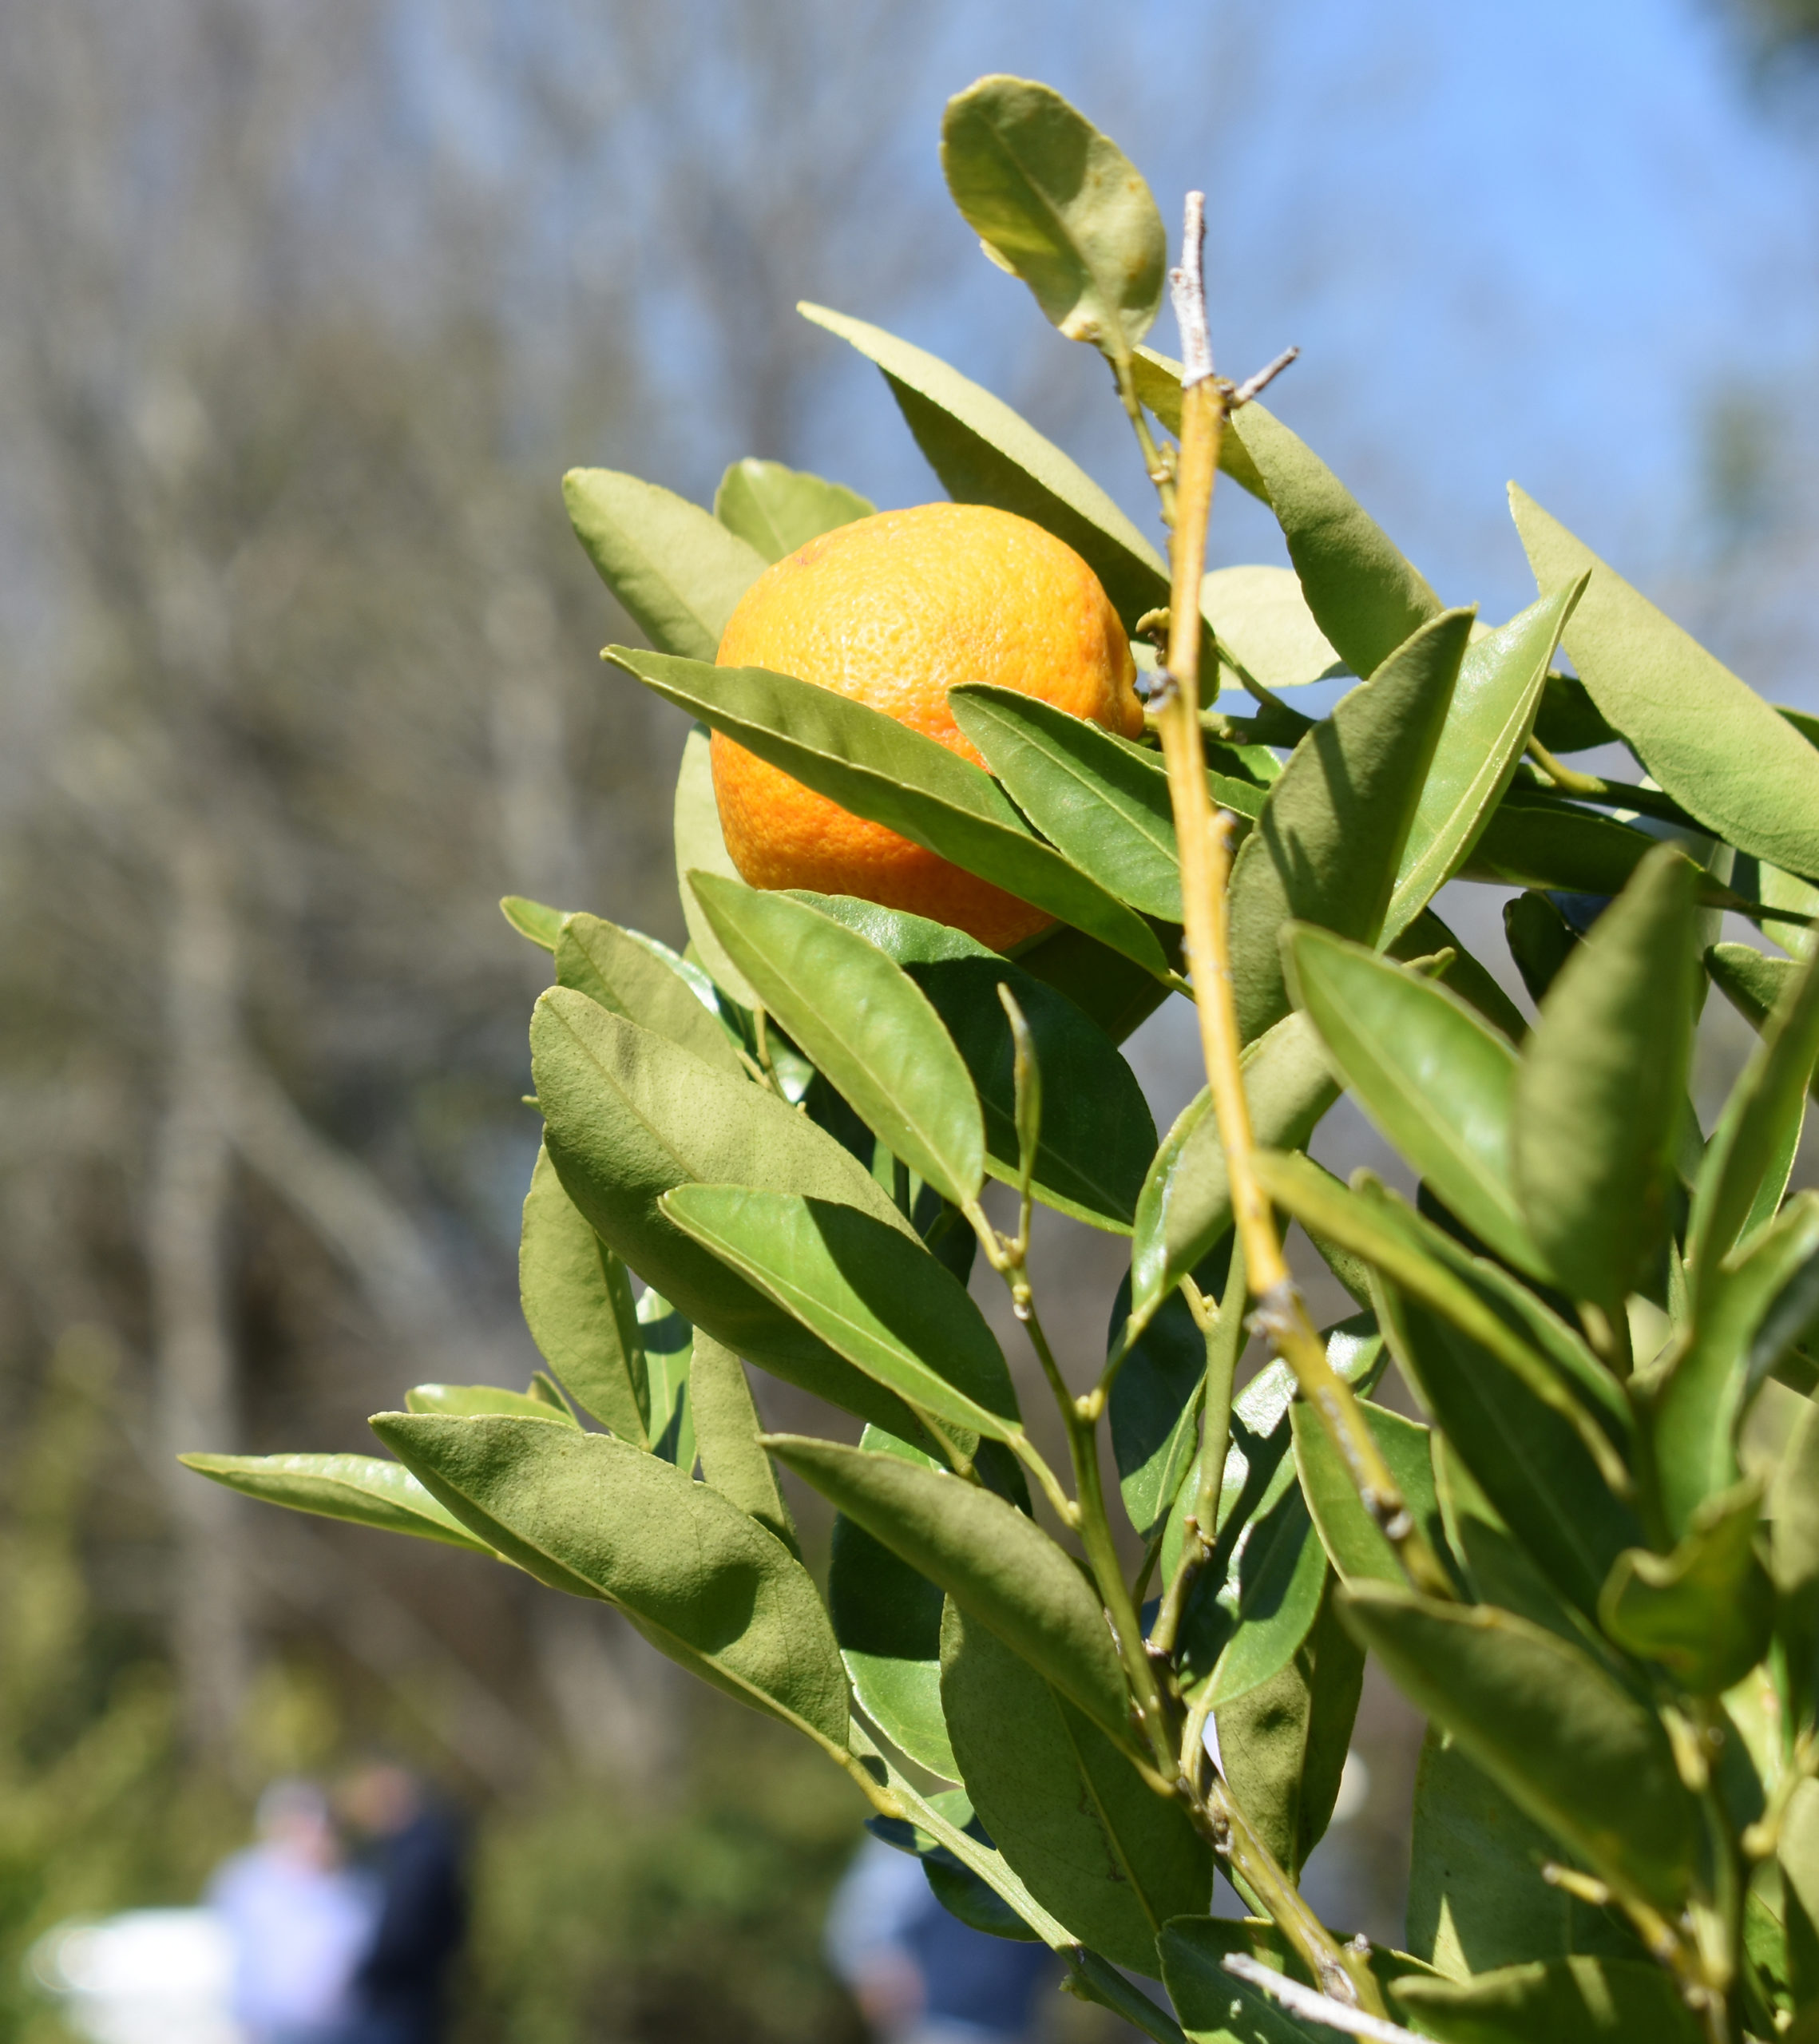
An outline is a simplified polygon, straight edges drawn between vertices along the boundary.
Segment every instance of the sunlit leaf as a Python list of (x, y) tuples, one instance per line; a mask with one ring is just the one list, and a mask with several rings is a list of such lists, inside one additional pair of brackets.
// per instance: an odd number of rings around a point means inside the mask
[(729, 465), (716, 489), (713, 509), (716, 519), (771, 564), (782, 560), (826, 533), (873, 513), (876, 507), (858, 493), (806, 472), (792, 469), (780, 462), (747, 457)]
[(491, 1555), (493, 1546), (474, 1535), (399, 1462), (362, 1455), (291, 1453), (261, 1456), (185, 1454), (178, 1458), (184, 1466), (226, 1487), (265, 1502), (387, 1531), (402, 1533)]

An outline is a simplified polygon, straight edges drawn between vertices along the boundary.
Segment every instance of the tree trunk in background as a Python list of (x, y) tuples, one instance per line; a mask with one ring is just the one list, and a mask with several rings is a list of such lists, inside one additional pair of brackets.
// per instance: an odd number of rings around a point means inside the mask
[(237, 982), (235, 936), (219, 857), (204, 831), (188, 829), (172, 850), (172, 914), (166, 941), (166, 1091), (154, 1142), (147, 1235), (153, 1318), (157, 1452), (177, 1541), (171, 1591), (173, 1645), (186, 1738), (195, 1753), (228, 1754), (248, 1688), (250, 1659), (240, 1543), (249, 1535), (240, 1502), (232, 1493), (181, 1468), (173, 1458), (182, 1451), (233, 1452), (237, 1436), (236, 1365), (223, 1233), (234, 1159), (222, 1110), (232, 1069)]

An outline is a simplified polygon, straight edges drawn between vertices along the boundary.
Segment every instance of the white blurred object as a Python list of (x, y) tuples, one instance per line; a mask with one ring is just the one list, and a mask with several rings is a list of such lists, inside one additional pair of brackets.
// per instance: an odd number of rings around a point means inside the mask
[(1371, 1787), (1370, 1770), (1364, 1757), (1354, 1749), (1346, 1754), (1330, 1820), (1336, 1824), (1345, 1824), (1361, 1813), (1368, 1801)]
[(204, 1908), (133, 1910), (101, 1921), (74, 1921), (57, 1926), (34, 1944), (27, 1964), (37, 1984), (65, 2002), (64, 2018), (73, 2029), (94, 2044), (242, 2044), (243, 2034), (228, 2012), (234, 1952), (225, 1927), (215, 1912)]

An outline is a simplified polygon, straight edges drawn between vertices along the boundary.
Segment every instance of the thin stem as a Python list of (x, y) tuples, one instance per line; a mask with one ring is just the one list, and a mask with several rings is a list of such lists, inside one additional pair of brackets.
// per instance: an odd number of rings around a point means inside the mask
[(1526, 748), (1528, 755), (1562, 793), (1651, 814), (1667, 821), (1690, 824), (1697, 822), (1680, 805), (1664, 792), (1624, 782), (1618, 782), (1568, 767), (1533, 736)]
[(1128, 359), (1119, 358), (1112, 362), (1121, 402), (1137, 438), (1143, 458), (1146, 473), (1158, 491), (1164, 523), (1172, 523), (1175, 514), (1175, 485), (1170, 462), (1152, 436), (1135, 388), (1133, 373)]
[(1234, 1240), (1226, 1288), (1220, 1301), (1217, 1318), (1207, 1337), (1199, 1491), (1196, 1514), (1203, 1543), (1210, 1547), (1216, 1536), (1230, 1423), (1232, 1392), (1238, 1361), (1243, 1348), (1244, 1309), (1248, 1293), (1245, 1250), (1242, 1242)]
[[(1243, 1246), (1250, 1288), (1258, 1301), (1257, 1322), (1276, 1353), (1289, 1363), (1302, 1393), (1345, 1464), (1368, 1512), (1395, 1548), (1413, 1586), (1437, 1597), (1451, 1598), (1451, 1586), (1376, 1443), (1349, 1389), (1333, 1370), (1291, 1280), (1269, 1202), (1254, 1175), (1250, 1112), (1239, 1068), (1240, 1044), (1230, 972), (1227, 897), (1231, 818), (1214, 818), (1207, 787), (1199, 713), (1199, 592), (1226, 399), (1207, 361), (1207, 372), (1185, 384), (1173, 555), (1168, 681), (1158, 714), (1180, 854), (1186, 960), (1191, 976), (1208, 1079), (1229, 1173), (1235, 1225)], [(1191, 198), (1189, 244), (1175, 288), (1189, 354), (1195, 323), (1203, 348), (1204, 302), (1199, 288), (1197, 216)]]

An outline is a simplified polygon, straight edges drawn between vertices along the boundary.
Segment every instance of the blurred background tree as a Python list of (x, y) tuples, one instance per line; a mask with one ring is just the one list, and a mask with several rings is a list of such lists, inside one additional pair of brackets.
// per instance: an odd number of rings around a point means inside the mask
[[(680, 941), (667, 854), (680, 719), (599, 673), (596, 647), (629, 633), (565, 533), (554, 481), (577, 461), (632, 469), (705, 501), (726, 462), (751, 453), (822, 469), (890, 503), (932, 493), (874, 377), (795, 319), (804, 295), (896, 326), (962, 361), (1080, 454), (1145, 519), (1144, 485), (1093, 373), (1009, 317), (941, 191), (933, 141), (944, 95), (990, 68), (1045, 75), (1138, 148), (1157, 188), (1228, 194), (1213, 257), (1231, 361), (1308, 344), (1284, 406), (1441, 583), (1503, 615), (1526, 596), (1498, 489), (1514, 467), (1766, 687), (1801, 699), (1819, 642), (1810, 601), (1818, 299), (1798, 138), (1766, 143), (1742, 85), (1752, 23), (1670, 0), (1464, 13), (1428, 0), (1146, 10), (846, 0), (10, 0), (0, 30), (0, 2038), (51, 2033), (19, 1984), (22, 1950), (61, 1916), (193, 1895), (264, 1778), (380, 1741), (416, 1757), (482, 1814), (470, 2037), (843, 2037), (854, 2020), (814, 1956), (819, 1912), (860, 1815), (842, 1783), (666, 1668), (612, 1621), (431, 1549), (264, 1512), (174, 1471), (172, 1448), (363, 1448), (365, 1417), (424, 1378), (522, 1380), (533, 1359), (515, 1307), (517, 1209), (534, 1150), (522, 1021), (541, 975), (492, 905), (507, 890), (595, 909)], [(1359, 1907), (1395, 1923), (1397, 1841), (1365, 1828), (1335, 1836)], [(1160, 1115), (1173, 1113), (1192, 1064), (1162, 1028), (1137, 1047)], [(1280, 558), (1262, 520), (1227, 502), (1215, 529), (1222, 558)], [(1811, 34), (1811, 8), (1748, 0), (1773, 35)], [(1689, 405), (1694, 366), (1729, 345), (1722, 389)], [(1680, 156), (1647, 155), (1658, 106), (1683, 121)], [(1385, 1718), (1384, 1772), (1407, 1761), (1406, 1722)], [(1546, 141), (1519, 164), (1500, 133)]]

